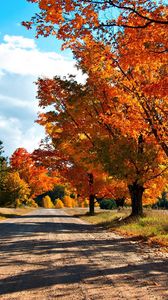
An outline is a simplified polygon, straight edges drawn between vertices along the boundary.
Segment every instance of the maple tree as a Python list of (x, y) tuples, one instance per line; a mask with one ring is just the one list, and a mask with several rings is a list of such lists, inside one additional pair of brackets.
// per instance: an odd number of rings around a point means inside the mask
[[(51, 136), (55, 146), (60, 144), (64, 152), (68, 148), (73, 166), (76, 164), (90, 176), (90, 189), (93, 189), (93, 164), (101, 175), (103, 170), (122, 180), (128, 185), (134, 208), (132, 213), (142, 213), (142, 195), (149, 181), (160, 179), (160, 186), (167, 168), (168, 145), (167, 118), (167, 57), (168, 41), (166, 33), (167, 25), (167, 7), (164, 2), (155, 3), (151, 1), (102, 1), (73, 1), (57, 2), (42, 0), (32, 2), (38, 2), (41, 12), (32, 19), (30, 23), (24, 23), (30, 28), (33, 24), (37, 26), (37, 36), (54, 34), (65, 42), (65, 46), (71, 48), (80, 68), (88, 75), (87, 84), (83, 87), (59, 81), (46, 80), (39, 83), (42, 87), (39, 96), (41, 100), (40, 105), (45, 107), (56, 102), (56, 113), (53, 111), (43, 115), (39, 122), (46, 127), (47, 133)], [(111, 18), (110, 13), (113, 7), (118, 9), (115, 13), (115, 18)], [(118, 151), (119, 155), (116, 157), (111, 145)], [(110, 151), (104, 155), (103, 148)], [(61, 145), (57, 140), (60, 133)], [(119, 28), (115, 31), (111, 28), (115, 26)], [(120, 156), (120, 165), (116, 161)], [(67, 133), (72, 138), (67, 140)], [(90, 195), (95, 196), (91, 191)], [(113, 167), (109, 171), (109, 166)], [(126, 147), (127, 151), (122, 150)]]
[[(121, 186), (123, 185), (125, 191), (127, 185), (132, 201), (132, 214), (142, 214), (142, 196), (145, 188), (149, 186), (148, 182), (153, 180), (160, 176), (160, 188), (161, 186), (161, 181), (165, 182), (163, 175), (167, 169), (166, 164), (166, 158), (162, 150), (150, 136), (144, 137), (136, 127), (136, 136), (134, 137), (128, 132), (124, 137), (116, 121), (117, 119), (115, 115), (116, 126), (112, 127), (110, 123), (105, 121), (106, 113), (109, 109), (107, 100), (102, 110), (103, 103), (99, 99), (95, 99), (95, 90), (93, 85), (89, 85), (89, 81), (84, 85), (79, 84), (73, 80), (62, 80), (57, 77), (54, 79), (39, 79), (38, 86), (38, 95), (41, 107), (51, 107), (55, 109), (40, 115), (38, 122), (44, 126), (48, 135), (52, 138), (53, 146), (57, 149), (61, 149), (65, 157), (66, 152), (68, 163), (64, 168), (64, 176), (68, 172), (70, 182), (79, 180), (79, 182), (86, 191), (89, 187), (91, 200), (92, 204), (98, 190), (109, 189), (114, 193), (113, 185), (107, 179), (109, 174), (113, 176), (114, 186), (119, 182)], [(120, 197), (123, 196), (120, 189)], [(84, 188), (86, 183), (87, 189)], [(76, 180), (76, 173), (78, 175)]]
[[(144, 0), (135, 2), (130, 0), (118, 1), (80, 1), (80, 2), (73, 0), (64, 2), (43, 0), (39, 1), (33, 0), (30, 2), (38, 2), (41, 13), (32, 18), (28, 26), (36, 25), (37, 35), (42, 35), (47, 36), (52, 33), (64, 41), (67, 47), (71, 47), (76, 57), (81, 60), (81, 51), (78, 50), (86, 43), (89, 48), (90, 46), (94, 54), (97, 48), (97, 55), (98, 63), (94, 61), (94, 68), (100, 68), (106, 64), (104, 72), (109, 74), (113, 68), (118, 71), (110, 80), (113, 81), (116, 76), (117, 85), (121, 89), (120, 94), (125, 93), (125, 106), (131, 107), (134, 112), (134, 96), (136, 99), (136, 107), (139, 111), (139, 116), (143, 112), (143, 118), (141, 117), (139, 123), (144, 119), (146, 126), (150, 126), (150, 130), (168, 156), (167, 135), (167, 95), (166, 91), (167, 81), (167, 59), (168, 47), (167, 28), (168, 24), (167, 19), (168, 11), (165, 1), (157, 2)], [(131, 100), (126, 100), (128, 93), (131, 94)], [(112, 30), (113, 26), (119, 27), (116, 31)], [(81, 66), (83, 70), (86, 71), (86, 66)], [(101, 44), (96, 46), (97, 41)], [(93, 37), (96, 42), (93, 43)], [(108, 60), (108, 67), (107, 65), (106, 60)], [(84, 51), (86, 53), (86, 46)]]
[[(168, 12), (166, 2), (161, 0), (157, 2), (149, 0), (133, 1), (135, 0), (108, 0), (104, 1), (98, 0), (84, 0), (80, 1), (74, 0), (59, 1), (47, 0), (26, 0), (33, 3), (38, 3), (40, 11), (28, 22), (23, 22), (23, 25), (27, 26), (27, 28), (31, 28), (34, 23), (36, 25), (37, 35), (42, 35), (47, 36), (50, 34), (57, 34), (57, 37), (71, 40), (72, 43), (74, 38), (79, 38), (84, 35), (89, 35), (90, 31), (94, 31), (94, 34), (101, 38), (105, 36), (111, 39), (113, 38), (115, 34), (114, 27), (135, 29), (148, 27), (153, 24), (168, 25), (167, 16)], [(131, 16), (133, 18), (134, 22), (128, 18)]]
[[(94, 86), (95, 96), (101, 98), (102, 107), (108, 107), (106, 115), (102, 112), (101, 116), (104, 121), (113, 127), (120, 127), (124, 134), (127, 131), (135, 137), (138, 132), (142, 131), (145, 136), (152, 134), (157, 142), (162, 148), (164, 152), (168, 155), (168, 129), (167, 109), (168, 105), (167, 98), (167, 59), (167, 53), (155, 57), (153, 53), (150, 56), (146, 49), (143, 50), (139, 47), (140, 41), (137, 46), (138, 35), (144, 43), (142, 32), (138, 32), (136, 30), (132, 40), (130, 36), (130, 49), (125, 50), (124, 45), (128, 44), (122, 35), (119, 41), (122, 40), (118, 47), (119, 54), (111, 52), (110, 47), (101, 42), (100, 44), (93, 39), (85, 39), (85, 44), (77, 43), (74, 50), (75, 56), (78, 60), (79, 67), (85, 72), (87, 72), (89, 84)], [(127, 33), (126, 39), (128, 42), (129, 36)], [(151, 34), (150, 29), (147, 35)]]
[(58, 182), (58, 177), (53, 176), (49, 174), (48, 170), (46, 169), (42, 166), (36, 166), (35, 163), (32, 158), (30, 153), (28, 153), (26, 149), (22, 148), (18, 148), (13, 154), (10, 159), (10, 162), (11, 170), (16, 171), (19, 173), (21, 179), (23, 179), (28, 185), (30, 189), (31, 193), (31, 197), (33, 198), (37, 195), (39, 195), (53, 188), (54, 184)]
[(40, 100), (40, 106), (45, 107), (50, 106), (56, 109), (40, 115), (38, 121), (41, 125), (45, 126), (47, 134), (52, 138), (52, 146), (33, 153), (37, 155), (37, 160), (42, 159), (43, 163), (46, 163), (53, 168), (57, 168), (63, 177), (67, 179), (77, 190), (79, 194), (83, 195), (83, 198), (89, 197), (90, 214), (94, 214), (94, 205), (96, 197), (108, 196), (119, 197), (119, 192), (120, 190), (120, 195), (126, 191), (125, 183), (118, 183), (119, 188), (116, 187), (116, 181), (109, 179), (107, 174), (103, 170), (100, 164), (94, 162), (95, 158), (92, 150), (94, 142), (91, 136), (95, 130), (99, 128), (97, 124), (98, 123), (92, 124), (92, 119), (95, 114), (94, 111), (90, 112), (90, 113), (86, 111), (87, 107), (86, 107), (88, 98), (86, 98), (84, 102), (83, 99), (77, 102), (81, 93), (85, 95), (84, 87), (73, 80), (69, 81), (55, 78), (55, 80), (45, 79), (39, 79), (38, 86), (38, 96)]

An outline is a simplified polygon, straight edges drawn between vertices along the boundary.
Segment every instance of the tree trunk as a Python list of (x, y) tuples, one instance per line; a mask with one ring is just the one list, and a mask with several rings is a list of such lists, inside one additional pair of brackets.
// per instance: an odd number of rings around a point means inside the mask
[(87, 173), (88, 177), (89, 189), (89, 213), (90, 215), (94, 215), (94, 203), (95, 197), (93, 189), (94, 178), (92, 173)]
[(89, 197), (89, 213), (90, 215), (94, 215), (94, 202), (95, 196), (92, 194), (90, 194)]
[(135, 182), (133, 184), (128, 186), (131, 197), (132, 211), (131, 215), (134, 216), (141, 216), (143, 214), (142, 197), (144, 190), (145, 190), (143, 186), (140, 185)]

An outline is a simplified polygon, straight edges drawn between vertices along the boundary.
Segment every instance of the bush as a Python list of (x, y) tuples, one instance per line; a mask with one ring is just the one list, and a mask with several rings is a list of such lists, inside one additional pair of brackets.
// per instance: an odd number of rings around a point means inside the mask
[(100, 208), (103, 209), (111, 209), (109, 210), (113, 209), (116, 209), (117, 208), (116, 201), (112, 199), (104, 199), (100, 201)]
[(42, 206), (45, 208), (50, 208), (48, 209), (53, 208), (54, 208), (54, 206), (52, 202), (50, 197), (49, 196), (45, 196), (42, 200)]
[(57, 209), (64, 208), (64, 205), (61, 199), (56, 199), (55, 202), (55, 208)]
[(84, 200), (84, 207), (88, 207), (89, 205), (89, 201), (86, 197)]
[(70, 196), (72, 199), (75, 199), (75, 197), (76, 199), (75, 194), (71, 193)]
[(15, 202), (15, 206), (16, 208), (20, 208), (23, 207), (23, 203), (19, 200), (21, 199), (16, 199)]
[(32, 207), (37, 208), (38, 206), (34, 199), (29, 198), (26, 202), (25, 205), (29, 207)]
[(39, 206), (43, 206), (43, 200), (42, 200), (45, 196), (49, 196), (52, 202), (54, 203), (55, 199), (60, 199), (62, 200), (64, 198), (65, 194), (65, 187), (60, 185), (56, 185), (58, 186), (55, 186), (53, 190), (49, 191), (46, 192), (42, 194), (37, 196), (35, 199), (35, 200), (38, 205)]
[(70, 196), (66, 195), (63, 200), (63, 202), (66, 208), (67, 207), (72, 208), (73, 206), (74, 198), (73, 200)]
[(152, 208), (157, 209), (157, 208), (164, 209), (168, 209), (168, 194), (165, 190), (164, 193), (163, 191), (161, 197), (158, 197), (158, 201), (152, 206)]
[(30, 198), (28, 198), (23, 200), (17, 199), (16, 199), (15, 203), (15, 207), (17, 208), (30, 207), (37, 208), (38, 206), (34, 199)]

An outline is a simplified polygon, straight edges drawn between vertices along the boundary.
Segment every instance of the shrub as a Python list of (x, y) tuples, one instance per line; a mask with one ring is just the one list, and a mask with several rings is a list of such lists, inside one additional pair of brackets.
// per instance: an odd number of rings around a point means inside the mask
[(158, 201), (151, 207), (153, 208), (168, 209), (168, 194), (165, 190), (164, 193), (163, 191), (161, 197), (158, 197)]
[(63, 200), (65, 207), (67, 207), (72, 208), (73, 206), (73, 200), (70, 196), (66, 195)]
[(73, 199), (72, 197), (72, 206), (73, 208), (78, 206), (77, 203), (76, 199)]
[(89, 201), (86, 197), (84, 200), (84, 207), (88, 207), (89, 205)]
[(45, 196), (42, 200), (42, 206), (45, 208), (54, 208), (54, 206), (52, 202), (50, 197), (49, 196)]
[(29, 198), (26, 202), (25, 205), (29, 207), (32, 207), (37, 208), (38, 206), (34, 199)]
[(56, 209), (63, 208), (64, 208), (64, 205), (61, 199), (56, 199), (55, 202), (55, 207)]
[(28, 198), (23, 200), (17, 199), (16, 199), (15, 203), (15, 207), (17, 208), (26, 207), (24, 206), (31, 207), (37, 208), (38, 206), (34, 199)]
[(94, 203), (95, 207), (100, 207), (100, 205), (98, 201), (95, 201), (95, 205)]
[(76, 199), (75, 194), (71, 193), (70, 196), (72, 199), (75, 199), (75, 197)]
[(20, 208), (24, 205), (23, 204), (20, 200), (21, 199), (16, 199), (15, 202), (15, 206), (16, 208)]
[(103, 199), (100, 203), (100, 208), (103, 209), (116, 209), (117, 208), (116, 201), (112, 199)]

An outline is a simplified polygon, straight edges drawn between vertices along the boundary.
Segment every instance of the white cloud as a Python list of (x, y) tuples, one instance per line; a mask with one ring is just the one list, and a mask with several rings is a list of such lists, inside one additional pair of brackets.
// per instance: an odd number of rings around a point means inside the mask
[(76, 69), (74, 61), (62, 55), (58, 54), (54, 52), (42, 52), (37, 48), (34, 40), (32, 39), (25, 38), (21, 36), (14, 36), (4, 35), (4, 42), (0, 44), (0, 71), (1, 73), (5, 71), (11, 73), (22, 75), (29, 75), (38, 77), (39, 76), (45, 76), (52, 77), (56, 75), (65, 76), (69, 74), (77, 75), (78, 81), (83, 81), (83, 77), (81, 72)]
[(31, 101), (30, 103), (30, 101), (17, 98), (4, 95), (1, 95), (0, 93), (0, 104), (4, 102), (5, 102), (6, 106), (10, 106), (28, 109), (32, 111), (37, 112), (38, 108), (38, 104), (37, 101), (34, 101), (34, 105), (33, 106)]
[(25, 38), (21, 36), (12, 36), (6, 35), (4, 36), (4, 40), (8, 45), (8, 47), (13, 48), (22, 48), (35, 49), (36, 47), (35, 41), (33, 39)]
[(43, 52), (38, 49), (34, 40), (22, 37), (23, 36), (13, 36), (5, 35), (2, 43), (0, 43), (0, 125), (0, 138), (4, 143), (6, 155), (10, 156), (17, 147), (24, 147), (31, 152), (35, 148), (37, 148), (40, 141), (44, 136), (44, 129), (33, 121), (37, 119), (38, 103), (36, 96), (36, 88), (34, 83), (37, 79), (38, 76), (52, 77), (56, 75), (63, 76), (70, 74), (77, 75), (77, 79), (82, 82), (85, 80), (81, 72), (76, 69), (74, 61), (69, 58), (54, 52)]
[(28, 130), (23, 131), (22, 124), (19, 119), (15, 118), (7, 118), (3, 116), (0, 116), (0, 140), (2, 140), (3, 141), (6, 154), (10, 156), (17, 148), (21, 147), (25, 148), (30, 152), (31, 152), (36, 148), (38, 147), (40, 140), (44, 137), (44, 133), (42, 128), (36, 124), (30, 124), (33, 125), (26, 129)]

